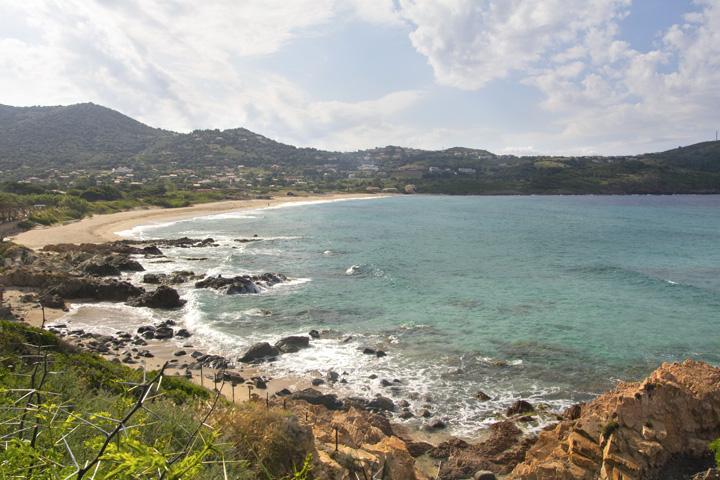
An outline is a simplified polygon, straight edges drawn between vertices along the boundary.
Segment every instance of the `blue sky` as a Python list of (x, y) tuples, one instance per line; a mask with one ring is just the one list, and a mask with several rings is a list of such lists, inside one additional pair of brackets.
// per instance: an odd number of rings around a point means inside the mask
[(390, 144), (435, 149), (462, 146), (485, 148), (498, 153), (533, 154), (620, 154), (662, 150), (713, 138), (720, 123), (720, 0), (254, 0), (209, 2), (134, 0), (66, 0), (62, 2), (0, 0), (0, 103), (12, 105), (51, 105), (92, 101), (116, 109), (153, 126), (176, 130), (243, 127), (290, 144), (338, 150), (353, 150)]

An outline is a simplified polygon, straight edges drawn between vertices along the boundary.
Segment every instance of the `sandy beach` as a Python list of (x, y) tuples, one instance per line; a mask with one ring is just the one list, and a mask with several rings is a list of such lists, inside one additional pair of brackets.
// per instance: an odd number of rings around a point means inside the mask
[(10, 238), (12, 241), (30, 248), (38, 249), (50, 244), (69, 243), (101, 243), (120, 239), (117, 233), (142, 225), (174, 221), (234, 211), (263, 208), (291, 203), (375, 197), (373, 194), (355, 194), (334, 193), (324, 195), (281, 197), (270, 199), (254, 199), (214, 202), (173, 209), (157, 208), (134, 210), (102, 215), (97, 215), (74, 222), (33, 229)]

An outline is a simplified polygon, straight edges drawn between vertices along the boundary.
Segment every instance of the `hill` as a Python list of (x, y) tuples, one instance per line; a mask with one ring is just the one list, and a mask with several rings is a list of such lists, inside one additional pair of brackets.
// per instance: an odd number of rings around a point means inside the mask
[[(707, 142), (662, 152), (631, 156), (553, 156), (517, 157), (510, 155), (496, 155), (485, 150), (458, 147), (437, 151), (391, 146), (351, 152), (333, 152), (287, 145), (242, 128), (223, 130), (199, 130), (183, 134), (152, 128), (109, 108), (87, 103), (78, 105), (47, 107), (20, 107), (0, 106), (0, 170), (6, 180), (24, 180), (37, 177), (55, 189), (77, 184), (65, 174), (95, 176), (101, 182), (146, 184), (158, 179), (173, 179), (176, 187), (183, 190), (229, 188), (250, 194), (267, 194), (278, 188), (318, 191), (327, 190), (364, 190), (368, 187), (398, 189), (409, 183), (415, 185), (418, 192), (460, 194), (590, 194), (653, 193), (720, 193), (720, 142)], [(118, 178), (112, 170), (119, 166), (133, 171), (127, 178)]]
[(145, 125), (116, 111), (90, 103), (68, 106), (32, 107), (15, 107), (0, 105), (0, 169), (5, 170), (41, 167), (70, 168), (76, 167), (91, 168), (107, 167), (127, 160), (160, 140), (170, 137), (171, 133)]

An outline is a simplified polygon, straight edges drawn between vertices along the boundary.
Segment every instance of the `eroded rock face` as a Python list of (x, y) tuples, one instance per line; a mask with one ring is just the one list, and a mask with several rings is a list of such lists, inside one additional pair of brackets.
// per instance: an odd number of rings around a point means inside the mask
[(290, 337), (285, 337), (280, 340), (274, 346), (284, 353), (293, 353), (298, 351), (301, 349), (309, 347), (309, 337), (305, 336), (288, 336)]
[(268, 359), (269, 358), (275, 357), (281, 353), (278, 348), (266, 342), (260, 342), (251, 346), (238, 360), (244, 363), (256, 362)]
[(702, 362), (687, 360), (681, 363), (665, 363), (642, 382), (621, 384), (615, 391), (604, 394), (581, 408), (579, 416), (576, 420), (565, 420), (553, 429), (542, 432), (536, 444), (527, 452), (526, 459), (513, 470), (512, 478), (532, 480), (551, 479), (619, 479), (628, 480), (662, 479), (664, 471), (672, 470), (675, 459), (682, 458), (685, 462), (696, 458), (700, 466), (707, 454), (707, 444), (720, 436), (720, 370)]

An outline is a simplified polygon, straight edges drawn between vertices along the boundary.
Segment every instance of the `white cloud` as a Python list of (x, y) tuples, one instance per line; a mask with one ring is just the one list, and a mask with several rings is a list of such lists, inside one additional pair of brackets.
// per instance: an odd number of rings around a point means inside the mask
[(352, 18), (383, 25), (400, 25), (392, 0), (379, 0), (344, 2), (337, 0), (259, 0), (200, 2), (129, 1), (125, 2), (66, 0), (59, 2), (30, 1), (20, 4), (0, 0), (0, 15), (6, 22), (21, 25), (24, 35), (11, 31), (6, 39), (0, 29), (1, 102), (15, 105), (58, 104), (91, 101), (110, 106), (152, 125), (184, 131), (196, 128), (226, 128), (244, 126), (281, 139), (306, 144), (320, 140), (332, 129), (350, 129), (362, 123), (377, 123), (413, 105), (422, 95), (416, 91), (399, 91), (358, 102), (341, 102), (312, 98), (290, 80), (272, 71), (263, 70), (248, 60), (274, 53), (299, 36), (318, 35), (331, 20)]
[(435, 73), (437, 81), (442, 84), (470, 90), (482, 88), (494, 79), (504, 78), (514, 71), (525, 71), (564, 47), (572, 47), (582, 37), (597, 28), (622, 16), (630, 0), (400, 0), (401, 14), (415, 27), (410, 37), (415, 48), (427, 58)]

